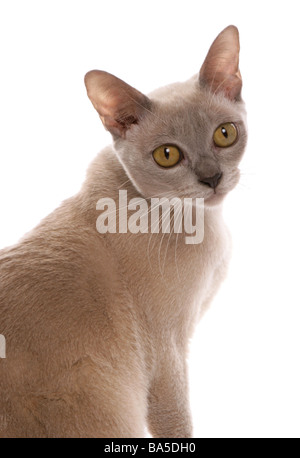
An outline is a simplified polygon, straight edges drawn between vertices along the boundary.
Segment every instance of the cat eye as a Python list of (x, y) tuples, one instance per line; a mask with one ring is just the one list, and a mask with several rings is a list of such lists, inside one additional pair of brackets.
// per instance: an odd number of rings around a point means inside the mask
[(180, 150), (175, 146), (171, 145), (162, 145), (154, 150), (153, 155), (153, 157), (156, 163), (162, 167), (166, 168), (175, 166), (182, 158), (182, 154)]
[(213, 138), (215, 145), (223, 148), (231, 146), (236, 140), (237, 138), (237, 130), (236, 126), (232, 123), (224, 123), (217, 128), (214, 133)]

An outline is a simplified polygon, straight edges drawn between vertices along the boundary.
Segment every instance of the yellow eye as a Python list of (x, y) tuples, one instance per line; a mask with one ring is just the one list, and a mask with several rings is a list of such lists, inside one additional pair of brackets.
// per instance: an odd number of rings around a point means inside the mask
[(231, 146), (236, 140), (237, 138), (237, 130), (236, 126), (232, 123), (224, 123), (217, 128), (214, 133), (213, 138), (215, 145), (216, 145), (223, 148)]
[(153, 155), (153, 157), (156, 163), (161, 166), (166, 168), (174, 166), (182, 159), (182, 155), (180, 151), (177, 147), (170, 145), (162, 145), (154, 150)]

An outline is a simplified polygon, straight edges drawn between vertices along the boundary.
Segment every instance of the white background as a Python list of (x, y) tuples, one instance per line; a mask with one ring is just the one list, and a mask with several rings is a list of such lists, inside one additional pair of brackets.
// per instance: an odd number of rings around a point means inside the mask
[(234, 251), (229, 275), (213, 304), (199, 326), (191, 347), (190, 366), (191, 399), (195, 437), (300, 437), (300, 375), (299, 360), (300, 338), (299, 261), (299, 158), (300, 154), (299, 91), (299, 12), (296, 1), (168, 1), (74, 1), (12, 1), (0, 3), (1, 72), (0, 77), (0, 193), (1, 210), (0, 247), (14, 243), (66, 198), (78, 191), (83, 180), (87, 166), (98, 151), (111, 141), (86, 95), (83, 79), (85, 73), (94, 68), (110, 71), (145, 93), (159, 86), (188, 78), (199, 70), (210, 44), (219, 32), (229, 24), (236, 24), (240, 30), (241, 46), (240, 66), (244, 82), (243, 96), (247, 104), (249, 128), (249, 143), (243, 163), (241, 183), (227, 199), (224, 214), (233, 236)]

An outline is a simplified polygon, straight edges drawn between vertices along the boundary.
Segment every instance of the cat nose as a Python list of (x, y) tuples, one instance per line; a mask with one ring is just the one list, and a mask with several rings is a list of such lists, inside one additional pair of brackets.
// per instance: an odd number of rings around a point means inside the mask
[(199, 179), (200, 183), (204, 184), (214, 189), (217, 187), (221, 179), (222, 175), (222, 173), (216, 173), (215, 175), (211, 177), (207, 177), (200, 180)]

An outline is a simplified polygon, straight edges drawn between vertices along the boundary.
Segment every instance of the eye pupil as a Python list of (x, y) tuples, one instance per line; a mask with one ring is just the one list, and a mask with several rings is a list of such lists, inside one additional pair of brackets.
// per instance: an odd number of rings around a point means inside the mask
[(228, 138), (228, 133), (226, 129), (227, 128), (222, 127), (221, 130), (222, 133), (225, 138)]
[(154, 150), (152, 154), (155, 161), (159, 166), (163, 167), (168, 168), (172, 167), (176, 165), (181, 161), (182, 157), (181, 151), (174, 145), (162, 145)]
[(214, 133), (213, 138), (214, 142), (216, 146), (222, 148), (226, 148), (234, 144), (238, 136), (237, 128), (236, 127), (234, 123), (228, 122), (220, 125), (217, 128)]

